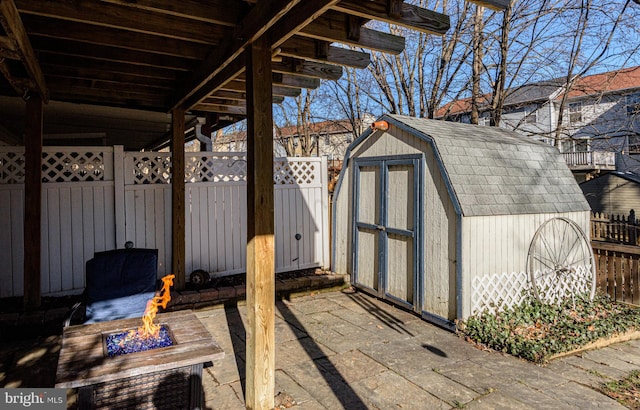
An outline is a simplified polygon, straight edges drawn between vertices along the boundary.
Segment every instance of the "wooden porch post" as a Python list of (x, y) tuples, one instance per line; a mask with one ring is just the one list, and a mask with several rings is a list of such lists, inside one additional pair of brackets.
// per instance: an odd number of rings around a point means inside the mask
[(273, 145), (271, 46), (266, 36), (262, 36), (247, 48), (246, 88), (247, 94), (247, 206), (248, 220), (247, 229), (247, 263), (246, 286), (248, 321), (246, 344), (246, 394), (245, 400), (247, 409), (270, 409), (274, 408), (275, 346), (274, 334), (275, 286), (274, 218)]
[(175, 280), (174, 285), (176, 289), (184, 289), (186, 281), (185, 276), (185, 185), (184, 180), (185, 158), (185, 151), (184, 147), (185, 141), (184, 133), (185, 125), (185, 113), (183, 109), (174, 109), (172, 112), (172, 143), (171, 147), (172, 155), (171, 177), (172, 189), (172, 272), (175, 276)]
[(32, 309), (40, 307), (41, 303), (41, 242), (42, 166), (43, 126), (43, 99), (37, 94), (32, 92), (26, 103), (25, 130), (24, 140), (25, 144), (25, 178), (24, 201), (24, 292), (23, 299), (25, 308)]

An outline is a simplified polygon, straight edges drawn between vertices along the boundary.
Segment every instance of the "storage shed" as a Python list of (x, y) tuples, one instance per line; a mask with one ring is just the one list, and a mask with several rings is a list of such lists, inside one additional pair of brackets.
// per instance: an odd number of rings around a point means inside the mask
[[(350, 274), (352, 283), (358, 288), (417, 312), (427, 319), (448, 327), (454, 319), (463, 319), (490, 306), (517, 303), (532, 280), (527, 267), (544, 272), (548, 256), (535, 257), (535, 243), (547, 252), (573, 261), (555, 264), (573, 275), (592, 275), (592, 258), (576, 256), (581, 240), (591, 253), (583, 232), (589, 232), (590, 208), (573, 176), (556, 148), (504, 129), (385, 114), (379, 119), (386, 129), (369, 129), (349, 146), (334, 197), (332, 267), (335, 272)], [(554, 276), (544, 279), (549, 287), (558, 282)], [(575, 281), (570, 280), (562, 284), (567, 291)], [(585, 268), (575, 269), (575, 260)]]

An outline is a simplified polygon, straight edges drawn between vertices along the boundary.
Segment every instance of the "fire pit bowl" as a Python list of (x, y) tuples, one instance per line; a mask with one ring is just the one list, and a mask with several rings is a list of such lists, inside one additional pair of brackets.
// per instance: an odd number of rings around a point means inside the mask
[(157, 321), (164, 327), (172, 342), (170, 346), (110, 356), (104, 341), (111, 335), (119, 334), (126, 330), (135, 330), (140, 323), (140, 319), (126, 319), (68, 327), (64, 329), (56, 377), (56, 388), (78, 389), (78, 409), (119, 408), (124, 409), (135, 408), (187, 409), (202, 408), (203, 397), (201, 376), (203, 364), (224, 358), (224, 353), (201, 323), (190, 310), (158, 314)]
[(110, 357), (134, 353), (161, 348), (169, 347), (175, 344), (174, 339), (171, 333), (169, 326), (165, 324), (161, 324), (157, 337), (146, 337), (140, 336), (139, 330), (136, 328), (124, 330), (119, 332), (105, 333), (102, 338), (103, 344), (103, 351), (105, 356)]

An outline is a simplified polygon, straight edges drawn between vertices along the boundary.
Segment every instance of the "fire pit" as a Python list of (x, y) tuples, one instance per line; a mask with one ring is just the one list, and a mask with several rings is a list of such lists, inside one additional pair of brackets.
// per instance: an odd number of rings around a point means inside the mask
[(119, 320), (67, 327), (63, 333), (55, 388), (78, 389), (78, 408), (152, 408), (183, 409), (202, 408), (202, 385), (201, 376), (203, 364), (223, 358), (225, 354), (191, 310), (157, 314), (157, 321), (170, 337), (172, 345), (124, 354), (110, 354), (105, 341), (111, 336), (133, 331), (140, 325), (140, 318)]

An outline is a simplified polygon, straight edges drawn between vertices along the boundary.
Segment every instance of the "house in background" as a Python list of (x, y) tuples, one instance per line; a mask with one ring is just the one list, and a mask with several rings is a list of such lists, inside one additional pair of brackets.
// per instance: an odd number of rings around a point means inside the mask
[(581, 183), (580, 186), (593, 212), (603, 213), (609, 215), (628, 215), (632, 209), (634, 212), (640, 212), (640, 177), (635, 174), (619, 172), (611, 172), (594, 179)]
[[(305, 144), (309, 145), (310, 156), (326, 156), (330, 162), (335, 161), (342, 161), (348, 146), (356, 136), (360, 135), (376, 118), (372, 116), (366, 113), (363, 119), (352, 122), (348, 120), (332, 120), (310, 123), (307, 137), (302, 127), (295, 126), (279, 127), (274, 128), (274, 154), (279, 157), (290, 156), (305, 156), (303, 148)], [(226, 133), (217, 133), (213, 138), (213, 151), (222, 152), (240, 152), (246, 150), (246, 131), (235, 131)]]
[[(558, 122), (558, 114), (566, 88), (564, 79), (554, 79), (537, 83), (527, 84), (517, 88), (508, 90), (500, 127), (514, 130), (526, 136), (558, 146), (578, 181), (588, 180), (603, 171), (640, 172), (640, 66), (577, 78), (566, 97), (560, 140), (555, 139)], [(471, 98), (452, 102), (440, 108), (436, 113), (437, 119), (470, 123)], [(481, 103), (479, 125), (489, 125), (490, 110), (489, 95), (485, 95)]]

